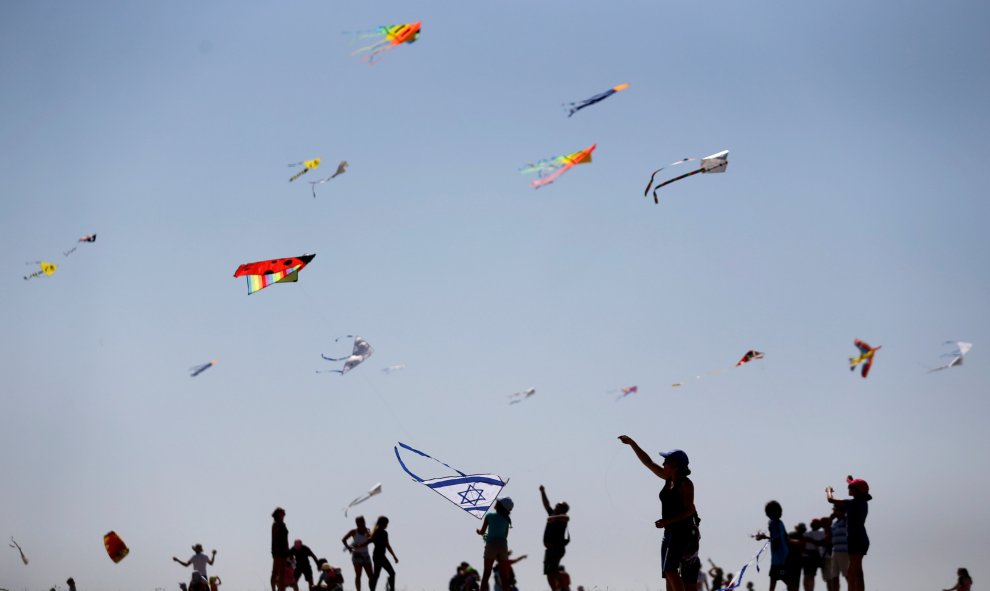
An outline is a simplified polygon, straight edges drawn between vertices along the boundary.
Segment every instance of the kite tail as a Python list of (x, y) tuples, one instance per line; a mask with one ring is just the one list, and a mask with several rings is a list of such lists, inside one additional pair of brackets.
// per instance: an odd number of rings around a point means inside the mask
[(292, 182), (308, 172), (311, 169), (305, 168), (303, 170), (299, 172), (292, 176), (289, 180), (289, 182)]
[[(355, 50), (351, 54), (352, 56), (367, 51), (375, 51), (390, 43), (387, 39), (383, 39), (378, 42)], [(366, 37), (358, 37), (361, 38), (367, 38), (373, 36), (378, 36), (377, 35), (369, 35)]]
[(564, 173), (568, 169), (565, 167), (555, 171), (551, 174), (543, 178), (535, 180), (530, 182), (530, 186), (536, 189), (541, 187), (552, 183)]
[[(467, 475), (459, 470), (421, 451), (411, 447), (401, 442), (398, 442), (398, 446), (424, 457), (431, 459), (458, 473), (461, 477), (466, 477)], [(421, 483), (423, 480), (409, 470), (402, 461), (399, 455), (398, 447), (394, 447), (395, 453), (398, 460), (403, 469)]]
[(76, 251), (77, 247), (74, 247), (67, 251), (64, 251), (63, 255), (66, 256), (66, 257), (70, 255), (74, 252)]

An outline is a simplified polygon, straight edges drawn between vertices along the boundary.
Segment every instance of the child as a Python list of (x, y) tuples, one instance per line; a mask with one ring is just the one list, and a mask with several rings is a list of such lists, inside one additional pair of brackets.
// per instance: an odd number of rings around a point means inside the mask
[(865, 591), (865, 581), (862, 563), (869, 547), (869, 540), (865, 527), (865, 523), (868, 512), (868, 501), (873, 498), (869, 493), (869, 484), (864, 480), (847, 476), (848, 493), (852, 498), (845, 500), (834, 499), (834, 489), (830, 486), (826, 488), (826, 498), (831, 504), (844, 506), (846, 513), (846, 522), (849, 565), (847, 578), (849, 591)]
[(788, 545), (786, 528), (781, 520), (782, 514), (782, 507), (777, 501), (772, 500), (765, 505), (765, 514), (769, 518), (768, 527), (769, 534), (759, 533), (754, 537), (758, 540), (770, 540), (771, 550), (771, 566), (769, 570), (770, 584), (770, 591), (774, 591), (777, 581), (786, 581), (787, 575), (785, 566), (788, 554)]
[(512, 498), (506, 497), (495, 501), (494, 511), (486, 514), (481, 528), (476, 530), (478, 534), (483, 536), (486, 542), (483, 558), (483, 571), (481, 583), (481, 591), (489, 591), (489, 586), (488, 582), (491, 575), (493, 565), (497, 560), (501, 581), (509, 581), (507, 534), (511, 524), (510, 514), (514, 506)]

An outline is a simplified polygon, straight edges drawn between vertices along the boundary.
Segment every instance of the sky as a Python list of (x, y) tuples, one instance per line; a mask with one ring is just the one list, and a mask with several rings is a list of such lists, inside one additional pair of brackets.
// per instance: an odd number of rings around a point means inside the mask
[[(31, 562), (25, 567), (14, 550), (0, 553), (0, 588), (46, 590), (74, 576), (81, 590), (172, 590), (190, 574), (170, 560), (188, 557), (195, 542), (219, 551), (213, 568), (229, 591), (268, 589), (270, 512), (285, 506), (288, 532), (351, 573), (338, 539), (351, 527), (343, 506), (379, 481), (384, 492), (359, 508), (369, 519), (388, 514), (400, 590), (443, 589), (460, 561), (481, 565), (480, 522), (407, 478), (391, 449), (400, 440), (467, 472), (499, 474), (515, 504), (509, 547), (530, 558), (516, 566), (521, 589), (543, 589), (540, 485), (571, 506), (570, 543), (564, 561), (576, 586), (615, 590), (660, 589), (658, 481), (616, 437), (627, 433), (651, 453), (680, 447), (689, 453), (702, 525), (701, 554), (733, 572), (759, 548), (749, 535), (766, 527), (763, 504), (778, 499), (788, 528), (829, 512), (823, 490), (853, 474), (871, 483), (867, 589), (948, 588), (963, 565), (981, 582), (990, 516), (976, 492), (988, 487), (988, 431), (990, 240), (982, 158), (990, 128), (989, 5), (978, 2), (552, 2), (121, 2), (7, 2), (0, 6), (0, 318), (5, 337), (0, 342), (0, 537), (17, 539)], [(696, 176), (665, 188), (659, 206), (641, 195), (651, 171), (671, 161), (731, 149), (727, 173)], [(242, 262), (317, 253), (295, 284), (276, 285), (249, 296), (233, 272)], [(356, 31), (422, 20), (422, 38), (369, 66), (354, 55)], [(594, 160), (535, 192), (520, 166), (595, 144)], [(349, 352), (348, 334), (360, 334), (375, 347), (374, 357), (344, 377), (315, 371), (339, 367), (320, 358)], [(847, 370), (855, 338), (882, 346), (867, 381)], [(625, 82), (630, 88), (568, 119), (560, 106)], [(927, 375), (950, 350), (947, 339), (976, 343), (964, 366)], [(112, 529), (132, 551), (119, 565), (107, 559), (101, 536)], [(290, 184), (288, 163), (321, 156), (321, 168)], [(312, 196), (305, 181), (329, 175), (341, 159), (351, 167)], [(37, 259), (60, 264), (54, 276), (23, 281)], [(765, 359), (729, 370), (749, 348), (766, 352)], [(537, 395), (510, 407), (507, 395), (532, 387)], [(412, 462), (424, 477), (444, 475), (443, 466)], [(99, 239), (64, 257), (79, 236), (95, 232)], [(213, 359), (220, 363), (192, 380), (186, 369)], [(640, 392), (617, 403), (614, 389), (636, 384)]]

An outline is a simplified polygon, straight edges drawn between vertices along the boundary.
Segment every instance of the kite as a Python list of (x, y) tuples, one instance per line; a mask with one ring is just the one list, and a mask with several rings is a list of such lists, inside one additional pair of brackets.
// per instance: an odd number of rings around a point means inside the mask
[(190, 377), (195, 377), (211, 367), (216, 365), (219, 362), (216, 360), (211, 360), (210, 362), (190, 368)]
[(292, 182), (308, 172), (319, 167), (321, 159), (318, 157), (311, 160), (307, 160), (300, 162), (289, 164), (288, 167), (302, 166), (304, 169), (297, 173), (290, 178), (288, 182)]
[(296, 282), (298, 278), (298, 272), (311, 262), (316, 254), (307, 254), (301, 256), (248, 263), (240, 265), (235, 272), (234, 277), (247, 276), (248, 295), (252, 294), (273, 284), (280, 283)]
[(393, 365), (382, 369), (381, 371), (384, 373), (389, 374), (393, 372), (402, 370), (406, 368), (406, 364), (396, 364), (398, 365)]
[(860, 356), (856, 357), (850, 358), (850, 371), (854, 371), (857, 365), (862, 364), (862, 369), (861, 374), (863, 378), (867, 378), (875, 356), (875, 352), (879, 350), (882, 346), (873, 347), (861, 340), (855, 338), (854, 343), (860, 352)]
[(519, 403), (528, 398), (536, 394), (535, 388), (529, 388), (521, 392), (517, 392), (510, 395), (510, 405)]
[(351, 501), (351, 502), (345, 510), (344, 514), (346, 518), (349, 509), (381, 493), (382, 489), (382, 483), (377, 483), (365, 494), (358, 497)]
[(333, 358), (325, 355), (321, 355), (322, 358), (329, 361), (345, 361), (343, 368), (338, 370), (329, 370), (326, 372), (317, 371), (317, 373), (340, 373), (342, 376), (368, 359), (373, 354), (374, 350), (368, 342), (360, 336), (354, 335), (347, 335), (344, 337), (339, 337), (333, 342), (337, 342), (342, 338), (354, 338), (353, 349), (351, 355), (347, 357)]
[(747, 568), (751, 565), (755, 565), (757, 572), (760, 572), (759, 565), (759, 559), (770, 543), (768, 539), (756, 554), (745, 564), (741, 568), (737, 574), (731, 578), (730, 582), (716, 591), (733, 591), (740, 587)]
[(699, 173), (724, 173), (728, 165), (728, 149), (703, 158), (688, 157), (654, 171), (644, 193), (644, 197), (648, 196), (658, 173), (668, 168), (679, 165), (685, 162), (700, 160), (700, 167), (696, 170), (675, 177), (659, 184), (653, 189), (653, 196), (655, 203), (659, 204), (658, 192), (660, 188), (682, 179), (692, 176)]
[[(477, 519), (482, 519), (485, 514), (492, 506), (507, 482), (497, 475), (491, 474), (478, 474), (468, 475), (432, 457), (399, 441), (394, 448), (395, 455), (402, 469), (416, 481), (433, 490)], [(457, 475), (448, 476), (424, 480), (409, 470), (402, 460), (399, 451), (400, 447), (426, 458), (431, 459), (454, 471)]]
[(597, 103), (629, 87), (629, 84), (624, 83), (613, 87), (605, 92), (595, 95), (587, 99), (577, 102), (571, 102), (563, 106), (569, 110), (568, 117), (570, 117), (578, 111), (584, 108)]
[(951, 360), (946, 364), (932, 369), (927, 373), (948, 369), (952, 367), (963, 365), (964, 356), (972, 349), (973, 345), (972, 343), (960, 341), (946, 341), (945, 344), (952, 344), (956, 347), (953, 353), (943, 355), (943, 357), (951, 357)]
[(638, 393), (638, 386), (633, 385), (629, 387), (624, 387), (620, 389), (620, 395), (616, 398), (616, 402), (617, 401), (626, 397), (631, 394)]
[(23, 277), (26, 281), (33, 278), (43, 276), (50, 277), (55, 273), (58, 267), (56, 264), (43, 261), (36, 261), (28, 264), (36, 264), (39, 266), (40, 270)]
[[(81, 243), (85, 242), (88, 243), (92, 243), (96, 241), (96, 233), (88, 235), (79, 238), (77, 242)], [(64, 256), (68, 256), (75, 252), (78, 247), (78, 245), (65, 252), (64, 250)]]
[(754, 350), (748, 350), (736, 365), (738, 367), (747, 363), (753, 360), (759, 360), (764, 358), (764, 353)]
[(316, 185), (324, 184), (328, 182), (334, 178), (346, 172), (348, 165), (348, 161), (341, 161), (338, 166), (334, 174), (324, 179), (317, 181), (310, 181), (313, 196), (314, 200), (316, 197)]
[(378, 41), (368, 46), (357, 49), (350, 55), (354, 55), (364, 52), (371, 52), (364, 59), (370, 64), (374, 63), (377, 55), (394, 48), (404, 43), (414, 43), (419, 37), (421, 30), (421, 22), (381, 26), (374, 31), (360, 34), (358, 38), (377, 38)]
[(129, 553), (129, 549), (116, 532), (110, 530), (104, 537), (104, 544), (109, 556), (114, 563), (118, 563), (126, 557)]
[(22, 561), (24, 565), (28, 565), (29, 561), (28, 559), (19, 545), (11, 535), (10, 541), (12, 542), (8, 545), (12, 548), (16, 548), (20, 555)]
[(592, 162), (592, 153), (598, 144), (594, 144), (586, 149), (532, 163), (520, 169), (521, 173), (537, 172), (539, 178), (531, 182), (530, 186), (537, 189), (545, 185), (553, 183), (557, 178), (575, 166)]

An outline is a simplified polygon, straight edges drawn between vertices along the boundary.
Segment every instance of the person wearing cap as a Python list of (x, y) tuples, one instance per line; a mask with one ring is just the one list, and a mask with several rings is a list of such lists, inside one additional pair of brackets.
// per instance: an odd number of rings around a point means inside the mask
[(693, 537), (699, 535), (697, 527), (698, 517), (694, 501), (694, 484), (688, 477), (690, 473), (688, 455), (681, 449), (659, 454), (664, 458), (663, 465), (658, 464), (630, 437), (623, 435), (618, 438), (623, 443), (632, 447), (638, 459), (659, 478), (663, 479), (665, 483), (659, 495), (662, 507), (661, 518), (655, 522), (655, 527), (664, 529), (664, 535), (661, 547), (661, 571), (668, 591), (685, 591), (685, 583), (680, 574), (681, 563), (694, 541)]
[(286, 567), (289, 555), (288, 532), (284, 519), (286, 513), (283, 508), (277, 507), (272, 514), (273, 520), (272, 531), (271, 552), (273, 559), (273, 564), (270, 582), (272, 591), (285, 591), (285, 575)]
[(188, 561), (182, 561), (173, 555), (173, 560), (184, 567), (192, 565), (193, 569), (192, 578), (189, 585), (190, 591), (196, 591), (201, 590), (206, 591), (208, 587), (207, 565), (213, 565), (215, 560), (216, 550), (212, 550), (212, 556), (209, 557), (204, 553), (202, 544), (198, 543), (192, 546), (194, 554)]
[(480, 590), (489, 591), (489, 581), (494, 563), (497, 561), (501, 581), (509, 581), (509, 575), (507, 537), (511, 524), (510, 513), (514, 507), (514, 503), (510, 497), (495, 500), (494, 510), (486, 514), (481, 528), (475, 531), (484, 537), (486, 543), (483, 556), (483, 569)]
[(834, 498), (834, 489), (830, 486), (826, 488), (826, 500), (836, 506), (842, 506), (846, 512), (846, 528), (849, 563), (847, 578), (849, 591), (865, 591), (865, 580), (862, 563), (870, 545), (865, 526), (868, 510), (868, 502), (873, 498), (869, 493), (869, 484), (864, 480), (847, 476), (847, 483), (850, 499), (842, 500)]
[(314, 584), (313, 573), (310, 567), (310, 558), (316, 563), (317, 557), (313, 551), (300, 540), (295, 540), (292, 549), (288, 552), (295, 558), (294, 579), (297, 587), (300, 578), (305, 576), (309, 589), (312, 589)]
[(545, 487), (540, 485), (541, 500), (548, 515), (543, 538), (545, 548), (544, 565), (543, 570), (552, 591), (561, 590), (560, 562), (565, 554), (566, 547), (569, 542), (567, 535), (569, 505), (565, 502), (561, 502), (552, 507), (546, 494)]

